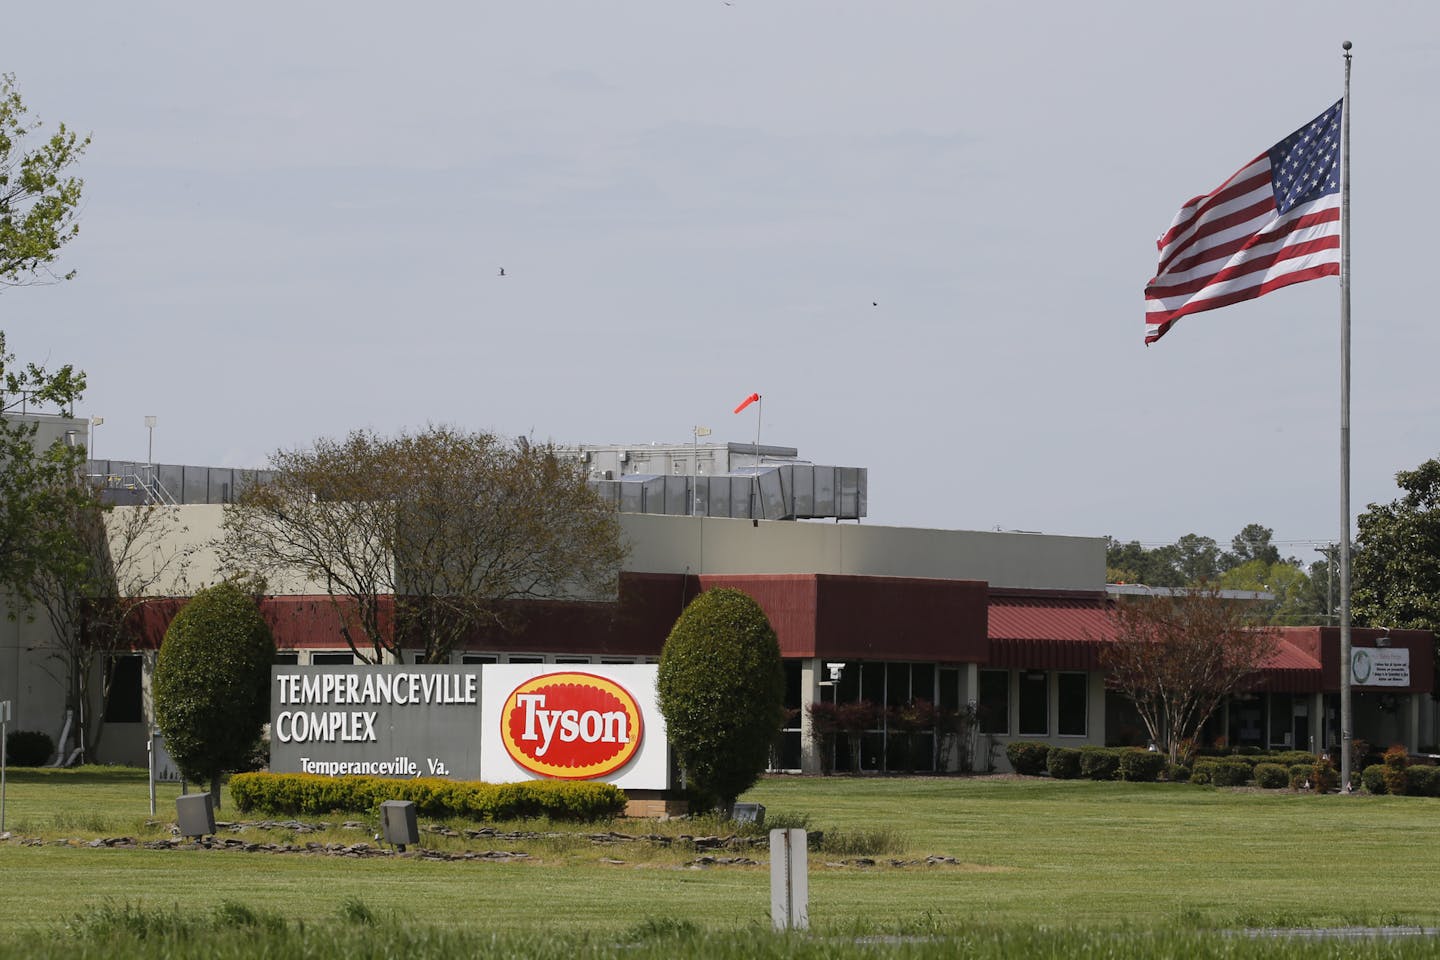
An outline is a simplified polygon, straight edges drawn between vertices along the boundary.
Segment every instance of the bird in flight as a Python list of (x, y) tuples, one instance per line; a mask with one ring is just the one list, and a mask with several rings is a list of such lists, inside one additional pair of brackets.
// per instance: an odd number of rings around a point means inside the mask
[(874, 301), (872, 301), (872, 307), (878, 307), (878, 302)]
[(502, 277), (506, 276), (505, 268), (502, 265), (499, 269), (498, 276)]

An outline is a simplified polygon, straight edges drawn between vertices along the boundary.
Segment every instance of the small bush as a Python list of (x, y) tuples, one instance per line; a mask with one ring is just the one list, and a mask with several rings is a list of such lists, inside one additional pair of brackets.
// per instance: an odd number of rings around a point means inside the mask
[(39, 767), (48, 762), (55, 750), (54, 742), (48, 734), (40, 731), (15, 730), (6, 736), (6, 756), (8, 764), (19, 767)]
[(1403, 745), (1394, 745), (1385, 751), (1383, 759), (1382, 775), (1387, 793), (1394, 795), (1404, 795), (1407, 791), (1407, 780), (1406, 771), (1408, 764), (1408, 752)]
[(1047, 771), (1052, 778), (1059, 779), (1076, 779), (1080, 773), (1080, 750), (1072, 748), (1051, 747), (1047, 754), (1046, 767)]
[(1016, 741), (1006, 745), (1006, 755), (1014, 772), (1021, 775), (1036, 776), (1045, 771), (1050, 746), (1046, 743), (1031, 741)]
[(1312, 769), (1312, 784), (1317, 793), (1326, 793), (1337, 788), (1339, 776), (1338, 772), (1327, 757), (1320, 757), (1314, 763)]
[(1081, 774), (1092, 780), (1107, 781), (1116, 779), (1119, 770), (1120, 756), (1120, 749), (1090, 746), (1081, 748)]
[(1255, 765), (1254, 776), (1257, 786), (1266, 789), (1282, 789), (1289, 785), (1289, 772), (1286, 766), (1276, 763), (1265, 762)]
[(1250, 780), (1253, 774), (1253, 765), (1237, 757), (1221, 758), (1214, 761), (1210, 768), (1210, 782), (1216, 786), (1225, 787), (1242, 786)]
[(1375, 795), (1382, 795), (1386, 793), (1386, 789), (1384, 777), (1384, 767), (1380, 764), (1374, 764), (1364, 768), (1361, 775), (1362, 786), (1366, 792)]
[(1440, 796), (1440, 767), (1416, 765), (1407, 768), (1407, 794), (1412, 796), (1435, 797)]
[(1180, 783), (1189, 781), (1191, 776), (1191, 768), (1183, 764), (1168, 764), (1166, 770), (1166, 779), (1170, 782)]
[(1307, 790), (1313, 788), (1313, 762), (1294, 764), (1289, 767), (1290, 787), (1295, 790)]
[(1128, 750), (1121, 753), (1119, 759), (1119, 771), (1121, 779), (1130, 782), (1156, 782), (1161, 774), (1166, 768), (1168, 761), (1164, 753), (1135, 750)]

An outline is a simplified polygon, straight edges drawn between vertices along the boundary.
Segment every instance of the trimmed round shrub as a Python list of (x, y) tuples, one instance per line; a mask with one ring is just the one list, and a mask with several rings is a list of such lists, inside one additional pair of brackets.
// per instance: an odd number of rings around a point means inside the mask
[(1440, 767), (1424, 765), (1414, 765), (1407, 768), (1407, 794), (1412, 796), (1433, 797), (1440, 796)]
[(1014, 772), (1019, 775), (1038, 776), (1045, 771), (1050, 747), (1047, 743), (1032, 741), (1016, 741), (1006, 745), (1006, 756)]
[(755, 783), (769, 762), (770, 750), (782, 726), (784, 701), (784, 676), (778, 640), (763, 610), (750, 596), (738, 590), (721, 588), (700, 593), (683, 611), (662, 648), (657, 680), (658, 706), (667, 723), (669, 739), (696, 801), (729, 811), (738, 796)]
[(1183, 764), (1167, 764), (1165, 776), (1168, 781), (1176, 783), (1187, 782), (1191, 779), (1191, 768)]
[(1046, 768), (1051, 777), (1057, 779), (1073, 779), (1078, 777), (1080, 772), (1080, 750), (1072, 748), (1051, 747), (1047, 753)]
[(1305, 763), (1293, 764), (1288, 768), (1290, 777), (1290, 787), (1295, 790), (1313, 789), (1313, 763)]
[(1119, 750), (1110, 748), (1090, 746), (1081, 748), (1081, 774), (1090, 779), (1100, 781), (1115, 780), (1118, 773), (1120, 761)]
[(46, 733), (39, 731), (14, 730), (6, 735), (6, 758), (9, 765), (20, 767), (40, 767), (49, 761), (55, 750), (53, 739)]
[(1277, 763), (1263, 762), (1256, 765), (1254, 769), (1254, 778), (1257, 786), (1266, 789), (1281, 789), (1289, 786), (1290, 777), (1287, 767)]
[(166, 739), (166, 746), (182, 774), (194, 782), (209, 783), (216, 794), (222, 773), (243, 769), (269, 715), (269, 678), (276, 651), (270, 628), (260, 613), (252, 585), (228, 580), (197, 593), (178, 613), (166, 631), (158, 656), (153, 683), (156, 722)]
[(1382, 795), (1386, 793), (1384, 774), (1384, 766), (1380, 764), (1373, 764), (1364, 768), (1361, 774), (1361, 782), (1364, 790), (1373, 795)]
[(1168, 764), (1168, 757), (1162, 753), (1131, 749), (1121, 753), (1119, 759), (1119, 771), (1121, 779), (1130, 782), (1156, 782)]
[(1210, 782), (1214, 785), (1220, 787), (1231, 787), (1244, 785), (1250, 780), (1253, 774), (1253, 766), (1237, 757), (1216, 759), (1210, 769)]

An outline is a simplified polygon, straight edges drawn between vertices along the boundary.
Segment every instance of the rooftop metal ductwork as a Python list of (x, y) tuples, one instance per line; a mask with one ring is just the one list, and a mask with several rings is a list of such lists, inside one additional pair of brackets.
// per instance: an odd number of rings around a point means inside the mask
[(867, 468), (822, 466), (800, 463), (784, 463), (757, 467), (741, 467), (728, 474), (705, 476), (641, 474), (627, 474), (615, 479), (592, 478), (591, 486), (625, 513), (632, 513), (779, 520), (817, 519), (860, 520), (867, 512)]

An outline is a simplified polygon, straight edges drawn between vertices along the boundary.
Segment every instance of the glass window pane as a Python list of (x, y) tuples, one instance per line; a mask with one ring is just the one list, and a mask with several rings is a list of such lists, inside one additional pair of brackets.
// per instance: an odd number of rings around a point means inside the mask
[(861, 698), (875, 704), (884, 705), (885, 683), (885, 664), (876, 662), (859, 664), (861, 680)]
[(1064, 736), (1087, 736), (1088, 700), (1088, 675), (1081, 673), (1060, 673), (1058, 677), (1058, 734)]
[(1018, 697), (1018, 710), (1019, 716), (1018, 733), (1023, 736), (1049, 736), (1048, 713), (1048, 673), (1041, 671), (1026, 671), (1019, 674)]
[(906, 663), (887, 663), (886, 672), (885, 705), (892, 707), (898, 707), (910, 701), (910, 665)]
[(996, 734), (1009, 734), (1009, 672), (1002, 670), (981, 670), (978, 677), (980, 726), (982, 732)]
[(923, 699), (932, 703), (936, 702), (935, 683), (935, 665), (926, 663), (917, 663), (911, 665), (911, 699)]
[(937, 702), (940, 707), (947, 710), (955, 710), (960, 708), (960, 670), (955, 668), (941, 668), (939, 672), (940, 677), (939, 694)]
[(134, 723), (143, 720), (142, 711), (142, 658), (138, 655), (121, 655), (110, 658), (111, 688), (104, 715), (105, 722), (124, 723)]

